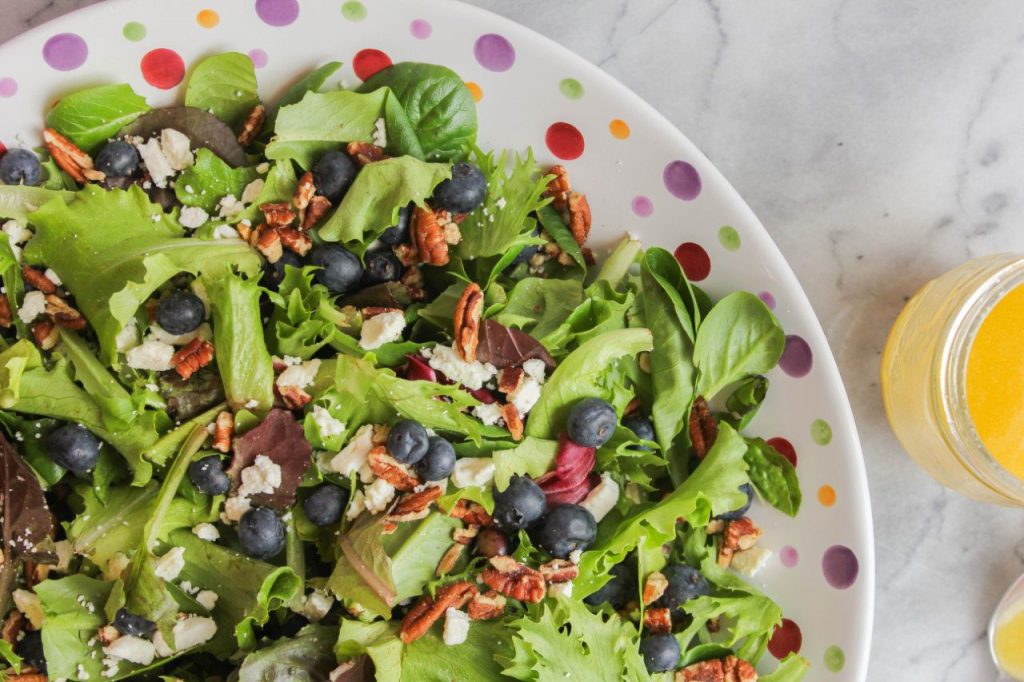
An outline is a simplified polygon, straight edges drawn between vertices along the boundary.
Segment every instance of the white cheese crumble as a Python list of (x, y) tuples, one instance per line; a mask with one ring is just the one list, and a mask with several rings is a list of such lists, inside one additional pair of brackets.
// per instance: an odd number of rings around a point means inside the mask
[(461, 644), (467, 640), (470, 624), (469, 617), (467, 613), (457, 609), (450, 607), (445, 611), (445, 619), (443, 633), (443, 640), (446, 645), (451, 646)]
[(128, 661), (143, 666), (151, 664), (156, 656), (156, 650), (153, 643), (140, 637), (129, 635), (123, 635), (103, 648), (103, 652), (111, 657)]
[(496, 425), (502, 418), (502, 407), (498, 402), (487, 404), (482, 404), (473, 408), (473, 415), (477, 417), (480, 421), (486, 425)]
[(271, 494), (281, 485), (282, 479), (281, 467), (265, 455), (258, 455), (255, 459), (253, 464), (242, 470), (240, 475), (241, 483), (236, 494), (241, 497), (250, 497), (257, 494)]
[(588, 494), (580, 504), (584, 508), (591, 512), (597, 522), (601, 521), (617, 504), (619, 497), (619, 487), (615, 480), (606, 472), (601, 475), (601, 481)]
[(543, 360), (537, 359), (531, 359), (524, 362), (522, 367), (526, 375), (531, 378), (542, 384), (544, 383), (545, 379), (546, 366)]
[(335, 601), (334, 597), (326, 594), (320, 590), (315, 590), (305, 597), (300, 610), (298, 612), (312, 622), (317, 622), (323, 619), (331, 609)]
[(229, 194), (221, 198), (218, 204), (219, 208), (218, 213), (219, 217), (230, 220), (236, 217), (244, 211), (244, 203), (233, 195)]
[(202, 208), (197, 206), (189, 206), (181, 209), (179, 216), (179, 223), (184, 227), (188, 229), (195, 229), (201, 226), (207, 222), (209, 218), (209, 214)]
[(508, 395), (508, 399), (517, 409), (521, 416), (525, 416), (535, 405), (538, 401), (541, 395), (541, 385), (537, 380), (527, 376), (522, 381), (517, 389)]
[(184, 554), (184, 549), (181, 547), (173, 547), (156, 561), (154, 572), (156, 576), (170, 582), (176, 579), (185, 565)]
[(754, 547), (749, 549), (738, 551), (734, 553), (730, 564), (731, 568), (745, 577), (752, 578), (764, 568), (772, 554), (771, 550), (766, 549), (759, 547)]
[(220, 538), (220, 532), (212, 523), (200, 523), (193, 527), (192, 532), (199, 538), (206, 541), (214, 542)]
[(219, 597), (217, 593), (210, 590), (201, 590), (196, 594), (195, 598), (197, 602), (209, 611), (213, 610)]
[(311, 384), (315, 379), (321, 363), (320, 359), (314, 359), (302, 363), (298, 365), (291, 365), (278, 376), (276, 382), (277, 386), (282, 387), (293, 387), (301, 389)]
[(439, 344), (432, 349), (422, 349), (421, 354), (428, 359), (430, 367), (443, 373), (448, 379), (461, 384), (472, 390), (478, 389), (495, 376), (497, 371), (493, 365), (477, 361), (470, 363), (461, 359), (451, 347)]
[(174, 129), (168, 128), (161, 131), (160, 147), (165, 157), (173, 170), (180, 171), (194, 165), (195, 158), (191, 150), (191, 141), (186, 135)]
[(378, 478), (371, 484), (365, 488), (365, 503), (366, 509), (373, 513), (378, 513), (384, 511), (393, 500), (396, 493), (396, 489), (384, 479)]
[(262, 179), (256, 179), (247, 184), (243, 190), (240, 201), (244, 204), (250, 204), (256, 201), (264, 187), (265, 181)]
[(173, 368), (172, 359), (175, 352), (174, 347), (148, 336), (141, 345), (129, 349), (126, 353), (127, 364), (134, 369), (158, 371), (165, 371)]
[(16, 589), (13, 593), (12, 597), (16, 607), (30, 622), (35, 629), (39, 629), (43, 626), (45, 618), (40, 599), (35, 593), (24, 589)]
[(55, 271), (50, 268), (46, 268), (44, 272), (44, 276), (52, 282), (56, 286), (61, 286), (62, 282), (58, 275)]
[(346, 425), (339, 420), (333, 417), (327, 409), (319, 405), (314, 405), (311, 415), (312, 420), (316, 425), (321, 438), (325, 439), (340, 435), (345, 431)]
[(451, 478), (452, 484), (459, 488), (489, 486), (493, 481), (496, 468), (492, 458), (462, 458), (457, 460), (452, 471)]
[(571, 598), (573, 587), (573, 583), (570, 581), (550, 585), (548, 589), (548, 596), (552, 598), (563, 598), (567, 599)]
[(221, 520), (227, 523), (237, 523), (240, 519), (251, 507), (251, 503), (248, 497), (233, 496), (224, 501), (224, 510), (221, 514)]
[(380, 147), (387, 147), (387, 138), (386, 123), (383, 118), (377, 118), (374, 124), (374, 130), (372, 138), (374, 144)]
[(570, 561), (574, 564), (579, 564), (581, 559), (582, 553), (582, 549), (578, 549), (571, 551), (568, 557)]
[(137, 146), (140, 155), (153, 184), (164, 189), (167, 185), (167, 180), (174, 175), (174, 169), (161, 147), (160, 139), (152, 138)]
[(270, 162), (262, 162), (256, 166), (256, 172), (262, 175), (268, 173), (270, 169)]
[(119, 331), (115, 338), (115, 344), (118, 352), (126, 352), (140, 344), (139, 331), (135, 319), (130, 319), (128, 323)]
[(346, 514), (346, 520), (353, 520), (362, 513), (366, 507), (365, 502), (365, 496), (362, 490), (357, 490), (350, 500)]
[(130, 563), (129, 557), (121, 552), (117, 552), (109, 558), (104, 569), (103, 574), (104, 579), (108, 581), (116, 580), (120, 578)]
[(374, 428), (372, 424), (364, 424), (357, 431), (344, 448), (329, 461), (329, 469), (346, 477), (350, 476), (353, 472), (357, 472), (366, 465), (369, 453), (373, 447), (373, 432)]
[(212, 638), (217, 630), (217, 625), (212, 618), (201, 616), (190, 615), (176, 623), (172, 630), (175, 646), (175, 651), (181, 651), (204, 643)]
[(178, 335), (173, 334), (165, 330), (153, 321), (146, 339), (152, 339), (161, 343), (176, 346), (186, 345), (196, 338), (200, 338), (205, 340), (209, 340), (213, 338), (213, 333), (209, 323), (203, 323), (193, 331)]
[(22, 322), (26, 324), (30, 323), (45, 312), (46, 306), (45, 295), (39, 290), (29, 292), (25, 295), (21, 305), (18, 311), (18, 315)]
[(504, 208), (507, 204), (506, 198), (502, 195), (495, 203), (495, 207), (500, 210)]
[(240, 235), (237, 230), (229, 225), (223, 224), (217, 226), (213, 231), (213, 239), (240, 239)]
[(400, 311), (394, 311), (376, 315), (364, 321), (361, 328), (359, 346), (366, 350), (374, 350), (387, 343), (394, 342), (400, 340), (406, 325), (404, 313)]
[(3, 225), (1, 229), (7, 236), (12, 253), (17, 261), (21, 261), (21, 246), (31, 239), (34, 236), (32, 231), (13, 220), (8, 220)]

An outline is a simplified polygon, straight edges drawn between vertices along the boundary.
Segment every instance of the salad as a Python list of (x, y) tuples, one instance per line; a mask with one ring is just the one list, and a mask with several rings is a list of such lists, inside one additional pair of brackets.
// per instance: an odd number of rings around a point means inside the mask
[(785, 344), (782, 328), (756, 295), (736, 291), (716, 301), (687, 280), (673, 254), (627, 236), (610, 250), (588, 248), (591, 209), (563, 166), (541, 166), (531, 152), (481, 150), (474, 99), (459, 75), (442, 66), (398, 62), (351, 89), (329, 83), (341, 64), (331, 62), (303, 76), (276, 102), (261, 101), (250, 58), (229, 52), (207, 58), (193, 70), (181, 106), (153, 108), (128, 85), (101, 85), (65, 95), (47, 112), (39, 148), (0, 147), (0, 504), (3, 510), (0, 652), (6, 680), (102, 680), (648, 680), (793, 682), (809, 667), (796, 655), (761, 662), (783, 610), (748, 581), (768, 559), (750, 510), (753, 497), (795, 516), (802, 498), (793, 464), (762, 439), (747, 433)]

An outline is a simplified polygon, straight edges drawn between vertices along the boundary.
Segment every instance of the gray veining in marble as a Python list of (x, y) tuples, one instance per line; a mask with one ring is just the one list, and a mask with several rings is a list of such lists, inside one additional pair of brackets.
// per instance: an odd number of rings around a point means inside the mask
[[(870, 679), (931, 682), (994, 679), (984, 634), (989, 614), (1003, 588), (1024, 569), (1024, 525), (1020, 513), (979, 505), (942, 490), (907, 458), (886, 426), (878, 386), (879, 358), (887, 330), (905, 299), (927, 280), (972, 256), (1024, 247), (1024, 5), (1017, 0), (798, 0), (755, 3), (713, 0), (595, 0), (579, 2), (473, 0), (558, 40), (617, 77), (665, 114), (706, 152), (748, 201), (774, 237), (808, 291), (837, 356), (854, 407), (866, 455), (875, 515), (878, 564), (877, 612)], [(91, 0), (0, 0), (0, 41)]]

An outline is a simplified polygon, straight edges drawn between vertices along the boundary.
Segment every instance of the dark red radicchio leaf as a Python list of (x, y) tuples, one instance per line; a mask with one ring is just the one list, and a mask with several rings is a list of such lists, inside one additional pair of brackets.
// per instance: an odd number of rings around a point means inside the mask
[(137, 136), (147, 138), (160, 134), (163, 129), (168, 128), (175, 129), (189, 138), (193, 149), (203, 147), (207, 148), (231, 166), (236, 168), (246, 165), (247, 161), (245, 151), (237, 141), (237, 137), (230, 127), (208, 111), (198, 108), (182, 106), (173, 106), (154, 109), (140, 117), (119, 132), (119, 137)]
[(298, 485), (310, 463), (312, 447), (305, 437), (303, 428), (289, 411), (282, 409), (273, 409), (261, 423), (233, 442), (234, 454), (227, 472), (232, 481), (232, 492), (241, 484), (241, 471), (254, 463), (258, 455), (264, 455), (281, 467), (281, 484), (270, 494), (262, 493), (250, 496), (253, 506), (269, 506), (282, 511), (294, 505)]
[(477, 350), (477, 360), (484, 363), (489, 363), (498, 369), (521, 366), (525, 361), (532, 359), (540, 359), (550, 368), (555, 367), (555, 362), (543, 345), (527, 333), (511, 328), (506, 327), (492, 320), (485, 320), (481, 328)]
[(555, 462), (555, 469), (536, 479), (536, 483), (544, 492), (549, 506), (561, 503), (576, 503), (582, 500), (599, 481), (599, 476), (592, 471), (596, 461), (596, 449), (580, 445), (570, 440), (564, 432), (559, 435), (559, 446)]

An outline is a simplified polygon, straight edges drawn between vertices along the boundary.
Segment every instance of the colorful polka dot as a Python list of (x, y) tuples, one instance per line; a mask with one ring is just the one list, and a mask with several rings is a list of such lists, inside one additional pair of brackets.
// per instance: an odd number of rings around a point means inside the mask
[(811, 436), (815, 443), (822, 446), (826, 446), (831, 442), (832, 436), (832, 430), (828, 422), (823, 419), (817, 419), (812, 422), (810, 429)]
[(786, 568), (795, 568), (799, 563), (799, 551), (794, 547), (788, 545), (781, 548), (779, 552), (780, 561)]
[(678, 246), (674, 253), (675, 257), (680, 264), (689, 281), (702, 281), (709, 275), (711, 266), (710, 257), (705, 249), (698, 244), (691, 242), (686, 242)]
[(618, 139), (626, 139), (630, 136), (631, 132), (629, 125), (623, 119), (614, 119), (609, 122), (609, 131), (614, 138)]
[(839, 590), (846, 590), (856, 582), (859, 572), (859, 562), (854, 552), (848, 547), (841, 545), (834, 545), (826, 550), (822, 559), (822, 570), (827, 583), (832, 587)]
[(806, 376), (812, 370), (813, 356), (809, 344), (801, 337), (797, 335), (787, 335), (785, 339), (785, 348), (778, 365), (783, 372), (792, 377), (799, 378)]
[(694, 166), (684, 161), (673, 161), (666, 166), (663, 173), (663, 182), (670, 193), (681, 200), (688, 201), (695, 200), (701, 191), (702, 184), (699, 174)]
[(763, 291), (758, 293), (758, 297), (770, 310), (774, 310), (776, 307), (776, 301), (772, 293), (767, 291)]
[(268, 54), (264, 49), (256, 48), (249, 51), (248, 55), (255, 68), (260, 69), (265, 67), (269, 60)]
[(367, 10), (364, 4), (358, 0), (350, 0), (342, 4), (341, 11), (345, 19), (355, 22), (361, 21), (367, 16)]
[(171, 49), (163, 48), (157, 48), (144, 55), (140, 64), (143, 77), (151, 86), (162, 89), (169, 89), (175, 87), (182, 81), (185, 71), (184, 63), (180, 55)]
[(632, 210), (634, 214), (640, 217), (649, 217), (653, 212), (653, 204), (650, 198), (641, 195), (633, 198), (631, 205)]
[(573, 78), (565, 78), (559, 82), (559, 89), (564, 96), (570, 99), (579, 99), (583, 97), (584, 93), (584, 88), (581, 82)]
[(54, 69), (61, 71), (70, 71), (78, 68), (85, 62), (88, 56), (88, 47), (84, 39), (76, 34), (68, 33), (63, 33), (52, 36), (44, 45), (42, 51), (45, 62)]
[(216, 27), (220, 22), (220, 17), (218, 13), (211, 9), (203, 9), (196, 16), (197, 23), (202, 27), (208, 29)]
[(413, 37), (422, 40), (429, 38), (432, 33), (432, 25), (427, 20), (421, 19), (415, 19), (410, 24), (410, 32)]
[(473, 98), (476, 102), (480, 102), (483, 98), (483, 92), (480, 86), (476, 83), (468, 80), (465, 84), (467, 88), (470, 92)]
[(827, 670), (834, 673), (840, 672), (845, 667), (845, 653), (838, 645), (832, 645), (827, 648), (824, 653), (824, 663)]
[(515, 50), (511, 43), (503, 36), (491, 33), (484, 35), (477, 39), (474, 46), (474, 54), (477, 60), (485, 69), (496, 72), (503, 72), (508, 70), (513, 66), (516, 56)]
[(281, 27), (289, 25), (297, 19), (300, 11), (298, 0), (256, 0), (255, 7), (257, 14), (262, 21), (270, 26)]
[(353, 59), (353, 69), (358, 77), (362, 80), (366, 80), (379, 71), (392, 65), (392, 60), (387, 54), (380, 50), (374, 49), (363, 49), (356, 53)]
[(818, 490), (817, 494), (817, 498), (820, 504), (825, 507), (832, 507), (836, 501), (836, 490), (831, 486), (826, 484), (821, 486)]
[(740, 248), (741, 240), (738, 231), (734, 228), (730, 226), (723, 226), (719, 229), (718, 236), (721, 244), (727, 251), (736, 251)]
[(784, 617), (781, 623), (776, 628), (768, 644), (768, 650), (774, 657), (780, 660), (793, 653), (799, 653), (802, 645), (802, 633), (798, 625), (793, 621)]
[(14, 78), (5, 77), (0, 79), (0, 97), (7, 98), (13, 97), (17, 93), (18, 87), (17, 83)]
[(147, 31), (144, 25), (138, 22), (127, 22), (122, 29), (122, 34), (127, 40), (135, 42), (141, 41), (145, 38)]
[(584, 137), (576, 127), (566, 122), (558, 122), (551, 125), (547, 130), (545, 139), (548, 148), (558, 158), (564, 160), (571, 160), (579, 158), (584, 152), (585, 144)]
[(798, 457), (795, 449), (791, 442), (785, 438), (781, 437), (767, 439), (766, 443), (790, 461), (793, 466), (797, 466)]

